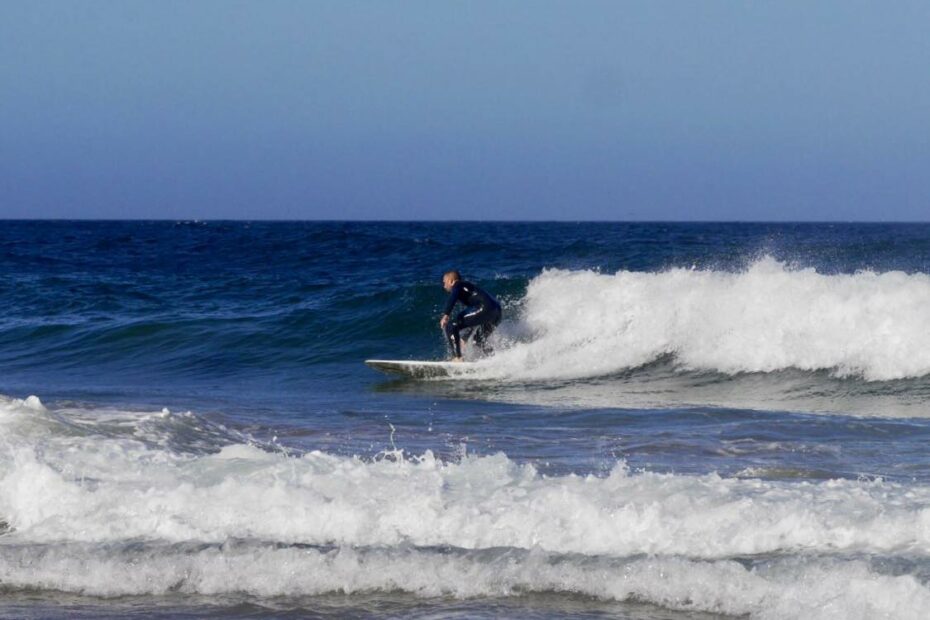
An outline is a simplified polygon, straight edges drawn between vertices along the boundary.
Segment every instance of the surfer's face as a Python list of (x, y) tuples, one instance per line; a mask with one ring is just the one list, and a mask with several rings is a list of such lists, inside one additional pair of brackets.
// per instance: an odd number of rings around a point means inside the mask
[(448, 293), (452, 288), (456, 281), (450, 276), (445, 276), (443, 279), (443, 287)]

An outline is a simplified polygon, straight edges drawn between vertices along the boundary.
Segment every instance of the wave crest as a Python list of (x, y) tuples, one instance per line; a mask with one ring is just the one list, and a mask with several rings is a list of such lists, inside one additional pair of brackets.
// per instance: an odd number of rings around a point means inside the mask
[(525, 337), (490, 360), (482, 371), (492, 376), (534, 380), (584, 378), (610, 375), (671, 357), (681, 369), (727, 373), (767, 373), (792, 368), (809, 371), (829, 371), (840, 377), (860, 377), (872, 382), (919, 377), (930, 374), (930, 275), (899, 272), (840, 274), (822, 274), (813, 269), (793, 269), (773, 259), (763, 257), (741, 273), (677, 268), (657, 273), (621, 271), (611, 275), (590, 271), (547, 270), (531, 281), (523, 301), (518, 329)]

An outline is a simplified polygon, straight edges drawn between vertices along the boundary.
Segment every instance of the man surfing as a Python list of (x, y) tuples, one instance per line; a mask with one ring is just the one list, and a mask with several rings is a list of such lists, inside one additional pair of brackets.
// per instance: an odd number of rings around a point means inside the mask
[[(490, 352), (486, 341), (501, 320), (502, 314), (500, 305), (492, 295), (470, 282), (462, 280), (458, 271), (450, 270), (443, 275), (443, 287), (449, 294), (439, 326), (444, 332), (452, 353), (452, 360), (458, 362), (463, 361), (461, 350), (462, 343), (460, 333), (462, 329), (475, 328), (471, 334), (473, 342), (485, 353)], [(453, 321), (449, 318), (457, 302), (461, 302), (466, 308), (459, 312)]]

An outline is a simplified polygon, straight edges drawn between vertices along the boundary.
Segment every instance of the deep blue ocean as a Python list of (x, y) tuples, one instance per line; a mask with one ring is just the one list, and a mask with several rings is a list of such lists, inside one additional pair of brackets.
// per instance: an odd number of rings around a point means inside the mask
[[(349, 617), (926, 618), (930, 593), (930, 224), (117, 222), (1, 221), (0, 237), (0, 617)], [(417, 380), (382, 375), (362, 364), (368, 358), (440, 360), (447, 355), (437, 323), (445, 298), (440, 275), (452, 267), (497, 296), (505, 316), (493, 339), (494, 352), (455, 377)]]

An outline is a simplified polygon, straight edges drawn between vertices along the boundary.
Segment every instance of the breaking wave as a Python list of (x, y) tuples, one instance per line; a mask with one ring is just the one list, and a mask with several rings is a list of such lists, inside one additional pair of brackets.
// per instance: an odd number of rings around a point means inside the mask
[(290, 454), (185, 414), (96, 412), (86, 416), (48, 409), (36, 398), (0, 402), (0, 513), (6, 525), (0, 540), (0, 579), (6, 588), (58, 590), (102, 597), (175, 592), (203, 594), (244, 593), (253, 596), (309, 596), (331, 592), (400, 591), (426, 597), (506, 596), (530, 592), (571, 592), (601, 599), (646, 601), (670, 608), (770, 617), (918, 617), (930, 602), (930, 486), (874, 480), (781, 481), (632, 471), (620, 460), (605, 475), (541, 475), (532, 465), (515, 462), (502, 453), (443, 461), (429, 452), (413, 458), (395, 450), (369, 460), (314, 451)]
[(531, 280), (519, 309), (519, 320), (510, 327), (509, 337), (515, 342), (481, 364), (476, 373), (478, 377), (535, 380), (604, 377), (670, 358), (679, 370), (725, 373), (769, 373), (789, 369), (829, 372), (838, 377), (883, 381), (921, 377), (930, 373), (930, 276), (924, 274), (859, 272), (852, 274), (822, 274), (812, 268), (794, 269), (771, 258), (763, 258), (741, 272), (676, 268), (658, 273), (621, 271), (611, 275), (592, 271), (548, 270)]

